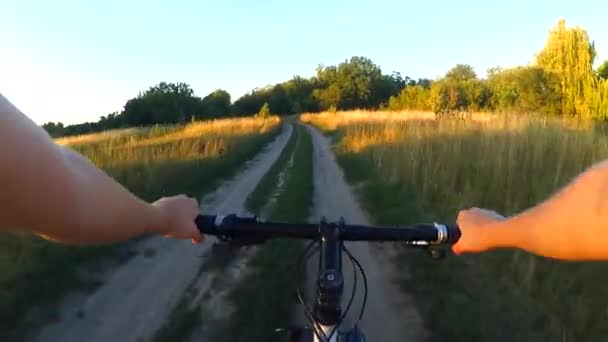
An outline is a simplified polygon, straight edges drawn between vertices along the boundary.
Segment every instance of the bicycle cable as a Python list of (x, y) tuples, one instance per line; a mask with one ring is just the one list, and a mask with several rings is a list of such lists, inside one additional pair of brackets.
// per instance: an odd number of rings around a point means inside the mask
[[(304, 308), (306, 318), (311, 326), (314, 334), (321, 341), (327, 341), (331, 339), (338, 330), (351, 308), (355, 298), (358, 285), (357, 271), (360, 273), (363, 279), (364, 287), (364, 293), (362, 305), (358, 318), (354, 325), (355, 327), (361, 321), (367, 304), (368, 288), (368, 283), (366, 274), (361, 264), (348, 249), (345, 245), (342, 245), (342, 249), (347, 255), (353, 269), (353, 289), (348, 303), (345, 310), (329, 335), (327, 335), (323, 332), (322, 327), (315, 319), (311, 309), (306, 303), (299, 284), (296, 288), (297, 296), (300, 303)], [(298, 260), (298, 264), (303, 265), (305, 270), (309, 260), (317, 253), (319, 252), (319, 241), (311, 241), (305, 248)]]
[[(357, 269), (355, 265), (356, 259), (351, 255), (346, 254), (349, 256), (353, 272), (353, 285), (350, 298), (345, 310), (344, 311), (335, 326), (332, 330), (330, 334), (327, 338), (329, 341), (337, 331), (344, 320), (350, 309), (354, 301), (358, 284)], [(346, 250), (346, 247), (342, 243), (342, 250)]]
[[(315, 320), (312, 313), (310, 309), (307, 305), (303, 297), (300, 286), (299, 284), (303, 281), (299, 281), (296, 287), (296, 291), (299, 302), (303, 305), (306, 317), (309, 323), (312, 327), (313, 332), (318, 339), (322, 342), (322, 337), (318, 332), (322, 332), (321, 327)], [(311, 241), (307, 246), (304, 251), (301, 255), (298, 261), (299, 266), (300, 265), (304, 264), (304, 268), (306, 271), (307, 261), (315, 254), (307, 255), (315, 244), (318, 248), (319, 241)], [(323, 336), (326, 337), (324, 333), (323, 332)]]
[(368, 284), (367, 277), (363, 268), (359, 261), (356, 259), (346, 247), (344, 247), (344, 250), (347, 254), (356, 264), (359, 269), (363, 279), (364, 283), (364, 294), (363, 301), (359, 316), (357, 323), (358, 324), (362, 319), (365, 309), (367, 301), (368, 291)]

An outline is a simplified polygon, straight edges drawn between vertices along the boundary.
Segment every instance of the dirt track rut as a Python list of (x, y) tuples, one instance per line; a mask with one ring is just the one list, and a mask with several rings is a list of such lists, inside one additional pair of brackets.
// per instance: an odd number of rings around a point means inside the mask
[[(137, 250), (153, 249), (156, 255), (147, 258), (139, 253), (117, 269), (109, 273), (102, 286), (93, 293), (63, 305), (59, 322), (45, 326), (31, 339), (34, 341), (86, 341), (91, 342), (146, 341), (160, 328), (188, 285), (196, 274), (201, 263), (200, 258), (211, 244), (210, 238), (202, 245), (194, 245), (188, 241), (177, 241), (160, 237), (152, 237), (141, 242)], [(253, 160), (249, 162), (245, 170), (237, 175), (233, 180), (224, 184), (214, 193), (201, 201), (204, 212), (219, 213), (245, 213), (244, 201), (275, 161), (286, 144), (292, 131), (292, 125), (284, 125), (281, 134), (271, 143)]]
[[(415, 309), (411, 298), (403, 293), (395, 282), (395, 278), (403, 275), (406, 269), (398, 269), (388, 258), (389, 250), (383, 252), (382, 248), (391, 248), (387, 245), (372, 246), (368, 243), (351, 242), (346, 244), (354, 256), (359, 260), (366, 272), (369, 287), (368, 298), (365, 314), (359, 326), (365, 333), (368, 341), (423, 341), (428, 339), (421, 316)], [(344, 217), (347, 223), (360, 224), (369, 224), (368, 219), (354, 197), (350, 188), (344, 179), (342, 171), (336, 162), (328, 141), (319, 131), (312, 127), (306, 126), (313, 139), (314, 167), (314, 202), (313, 216), (317, 218), (323, 216), (332, 221)], [(344, 264), (345, 286), (344, 297), (349, 297), (353, 281), (349, 263), (345, 259)], [(362, 301), (362, 296), (358, 296), (355, 302), (347, 320), (343, 326), (351, 327)], [(363, 286), (360, 280), (358, 290), (362, 293)]]

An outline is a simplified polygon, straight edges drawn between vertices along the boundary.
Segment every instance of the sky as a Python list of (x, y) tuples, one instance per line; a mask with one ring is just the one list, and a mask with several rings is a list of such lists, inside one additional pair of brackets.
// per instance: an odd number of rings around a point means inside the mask
[(333, 65), (356, 55), (368, 57), (387, 73), (398, 70), (403, 76), (437, 78), (457, 63), (471, 64), (480, 76), (485, 76), (487, 69), (494, 66), (510, 67), (530, 63), (545, 43), (548, 31), (562, 17), (570, 27), (577, 25), (586, 28), (598, 51), (598, 61), (608, 59), (608, 0), (511, 0), (507, 1), (429, 0), (347, 0), (239, 0), (144, 1), (134, 0), (58, 0), (54, 1), (0, 0), (0, 93), (36, 122), (60, 121), (69, 124), (98, 120), (101, 115), (121, 110), (126, 101), (158, 82), (187, 82), (201, 98), (217, 88), (228, 90), (235, 99), (254, 88), (285, 81), (295, 75), (312, 76), (318, 64)]

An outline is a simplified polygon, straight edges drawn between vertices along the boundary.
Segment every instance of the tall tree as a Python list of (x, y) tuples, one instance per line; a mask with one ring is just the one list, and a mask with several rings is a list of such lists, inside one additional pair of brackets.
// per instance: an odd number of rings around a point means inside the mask
[(594, 45), (590, 40), (587, 32), (580, 27), (568, 28), (562, 18), (555, 27), (551, 29), (545, 46), (537, 55), (536, 64), (548, 71), (556, 73), (561, 80), (562, 104), (562, 113), (569, 115), (580, 115), (584, 117), (592, 117), (590, 100), (597, 89), (592, 67), (596, 56)]
[(231, 99), (230, 94), (226, 91), (221, 89), (217, 89), (202, 99), (202, 113), (198, 113), (194, 114), (198, 117), (207, 118), (213, 118), (224, 117), (230, 114), (231, 108)]
[(197, 113), (203, 112), (201, 99), (193, 95), (193, 91), (188, 84), (182, 83), (169, 83), (161, 82), (142, 93), (137, 97), (128, 101), (125, 105), (123, 113), (125, 122), (129, 126), (160, 124), (185, 122)]
[(382, 103), (388, 100), (390, 96), (396, 94), (400, 90), (391, 85), (392, 79), (383, 75), (380, 68), (368, 58), (356, 56), (336, 66), (327, 67), (321, 66), (317, 69), (317, 79), (319, 83), (319, 88), (315, 90), (314, 95), (325, 109), (332, 106), (342, 109), (365, 108), (376, 108)]
[(459, 81), (465, 81), (478, 78), (474, 70), (471, 65), (465, 64), (458, 64), (448, 71), (445, 76), (446, 80)]
[(48, 122), (44, 124), (43, 123), (42, 128), (46, 130), (48, 134), (52, 136), (52, 137), (56, 137), (60, 136), (64, 134), (64, 127), (63, 123), (59, 122), (55, 123), (56, 122)]
[(275, 113), (282, 115), (291, 113), (292, 109), (292, 102), (288, 95), (286, 90), (283, 84), (276, 84), (270, 91), (268, 103), (270, 112)]
[(391, 110), (404, 110), (408, 109), (419, 110), (430, 110), (430, 90), (421, 86), (417, 85), (410, 85), (401, 90), (400, 95), (390, 97), (388, 107)]
[(233, 114), (238, 115), (252, 115), (256, 114), (260, 110), (263, 105), (269, 101), (269, 89), (255, 89), (250, 92), (242, 96), (235, 101), (232, 107)]
[(291, 103), (291, 113), (314, 112), (319, 110), (319, 104), (313, 95), (313, 91), (315, 88), (315, 80), (306, 78), (299, 76), (295, 76), (290, 80), (284, 83), (283, 84)]
[(596, 73), (597, 77), (602, 80), (608, 80), (608, 60), (606, 60), (597, 68)]
[(490, 109), (497, 111), (512, 111), (526, 113), (530, 112), (556, 115), (561, 113), (561, 98), (560, 81), (556, 74), (539, 67), (530, 66), (505, 69), (496, 68), (489, 71), (488, 76), (487, 83), (492, 94), (490, 102)]

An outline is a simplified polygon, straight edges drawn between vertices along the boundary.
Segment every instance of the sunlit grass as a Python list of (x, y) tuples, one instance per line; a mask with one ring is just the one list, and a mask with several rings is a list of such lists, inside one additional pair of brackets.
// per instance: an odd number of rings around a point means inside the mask
[(279, 117), (273, 117), (266, 119), (246, 118), (217, 120), (197, 122), (182, 126), (159, 126), (143, 129), (133, 129), (112, 131), (58, 139), (57, 142), (75, 149), (90, 159), (98, 166), (104, 168), (109, 168), (138, 163), (157, 163), (175, 160), (192, 160), (216, 157), (241, 143), (245, 139), (253, 135), (263, 134), (276, 127), (279, 123)]
[[(343, 126), (351, 125), (355, 123), (378, 122), (385, 122), (388, 120), (392, 122), (408, 121), (413, 120), (435, 120), (436, 117), (434, 113), (426, 111), (385, 111), (352, 110), (354, 111), (334, 112), (324, 112), (315, 114), (307, 113), (300, 116), (301, 121), (307, 123), (313, 123), (319, 128), (324, 131), (331, 131)], [(470, 120), (478, 122), (487, 122), (492, 120), (492, 115), (484, 112), (476, 112), (470, 114)]]
[[(386, 192), (381, 194), (370, 194), (378, 198), (395, 198), (396, 204), (389, 215), (404, 222), (409, 219), (401, 214), (408, 212), (407, 208), (398, 209), (399, 203), (408, 203), (407, 196), (412, 193), (427, 217), (453, 223), (459, 210), (473, 206), (492, 208), (508, 215), (521, 211), (545, 199), (595, 162), (608, 158), (608, 137), (604, 128), (584, 121), (544, 118), (528, 116), (484, 114), (470, 120), (437, 119), (416, 113), (389, 113), (357, 112), (303, 116), (303, 120), (339, 137), (334, 147), (339, 160), (348, 161), (347, 165), (353, 168), (345, 173), (358, 173), (358, 180), (374, 179), (382, 183)], [(475, 286), (498, 289), (504, 286), (513, 294), (523, 297), (524, 301), (541, 321), (529, 322), (529, 328), (533, 326), (550, 336), (559, 336), (564, 341), (578, 340), (595, 341), (608, 334), (604, 321), (607, 316), (608, 291), (605, 287), (602, 274), (608, 273), (608, 263), (583, 263), (571, 264), (534, 257), (518, 250), (468, 257), (466, 269), (473, 270), (473, 281), (482, 282)], [(487, 323), (493, 319), (489, 317), (483, 322), (468, 322), (472, 326), (481, 325), (480, 331), (508, 329), (499, 322)], [(501, 297), (495, 297), (496, 305), (515, 312), (524, 308), (501, 301)], [(386, 208), (375, 207), (378, 213), (369, 214), (383, 216)], [(486, 274), (488, 278), (474, 276), (476, 271)], [(463, 335), (460, 340), (472, 340), (472, 336)], [(447, 277), (452, 277), (453, 270), (445, 270)], [(469, 303), (474, 306), (490, 305), (486, 303)], [(453, 298), (448, 295), (443, 300), (449, 301)], [(579, 227), (573, 227), (573, 237)], [(423, 283), (420, 287), (436, 285)], [(447, 310), (444, 305), (437, 310)], [(472, 278), (470, 274), (461, 278)], [(453, 315), (461, 318), (465, 314)], [(439, 286), (434, 290), (442, 291)]]
[(134, 136), (146, 130), (142, 128), (127, 128), (125, 129), (119, 129), (106, 131), (104, 132), (87, 134), (65, 137), (56, 139), (55, 142), (61, 145), (72, 146), (83, 144), (87, 144), (103, 142), (108, 140), (115, 139), (126, 136)]

